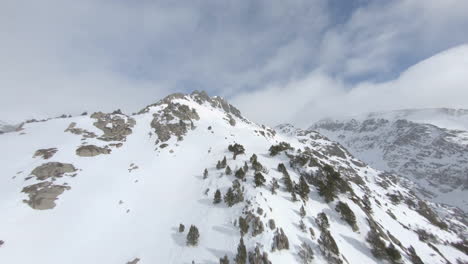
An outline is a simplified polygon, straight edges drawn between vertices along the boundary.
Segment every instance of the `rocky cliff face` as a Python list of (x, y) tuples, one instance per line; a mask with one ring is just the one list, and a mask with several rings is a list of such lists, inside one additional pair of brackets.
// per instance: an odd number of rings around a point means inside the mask
[(250, 122), (234, 107), (220, 97), (210, 97), (201, 91), (190, 94), (173, 94), (131, 116), (119, 112), (94, 114), (26, 123), (22, 131), (0, 135), (0, 146), (10, 151), (0, 153), (0, 210), (2, 217), (0, 228), (0, 263), (300, 263), (463, 263), (468, 261), (466, 253), (466, 222), (456, 209), (421, 200), (408, 187), (411, 182), (395, 175), (374, 169), (356, 158), (341, 145), (316, 132), (298, 129), (291, 126), (281, 126), (276, 130)]
[(466, 211), (468, 207), (468, 132), (463, 130), (452, 130), (425, 123), (419, 123), (402, 119), (393, 119), (379, 118), (373, 114), (376, 118), (370, 117), (359, 120), (354, 119), (341, 121), (323, 120), (314, 125), (309, 129), (318, 131), (333, 140), (342, 144), (354, 155), (376, 168), (407, 177), (416, 183), (413, 187), (415, 191), (427, 198), (460, 207)]

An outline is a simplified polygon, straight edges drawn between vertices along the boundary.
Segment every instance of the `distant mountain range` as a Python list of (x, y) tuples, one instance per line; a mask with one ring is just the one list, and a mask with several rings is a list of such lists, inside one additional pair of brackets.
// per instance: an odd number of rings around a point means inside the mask
[(413, 190), (431, 200), (457, 206), (468, 212), (468, 110), (459, 109), (436, 108), (438, 109), (416, 109), (374, 113), (358, 116), (352, 118), (335, 120), (329, 119), (321, 120), (309, 128), (321, 133), (344, 146), (354, 155), (377, 169), (394, 173), (407, 177), (416, 183)]

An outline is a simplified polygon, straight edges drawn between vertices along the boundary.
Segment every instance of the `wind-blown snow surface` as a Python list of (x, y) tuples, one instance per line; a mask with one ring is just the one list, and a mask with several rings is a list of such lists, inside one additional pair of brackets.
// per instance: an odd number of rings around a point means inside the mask
[[(406, 248), (412, 245), (424, 263), (446, 263), (445, 258), (454, 264), (458, 260), (468, 261), (466, 255), (449, 244), (462, 241), (455, 231), (467, 227), (450, 215), (451, 211), (443, 208), (438, 208), (447, 215), (445, 221), (450, 227), (446, 231), (436, 227), (405, 203), (393, 204), (385, 194), (399, 192), (404, 197), (412, 197), (408, 190), (395, 183), (389, 183), (385, 190), (381, 185), (386, 180), (378, 171), (363, 165), (338, 145), (315, 133), (309, 134), (285, 128), (278, 134), (235, 115), (230, 115), (236, 122), (229, 122), (228, 113), (222, 108), (205, 101), (197, 101), (198, 93), (190, 96), (177, 96), (149, 107), (140, 114), (131, 116), (135, 121), (130, 133), (123, 141), (106, 141), (98, 139), (104, 132), (93, 124), (97, 119), (87, 116), (65, 118), (25, 124), (21, 132), (8, 133), (0, 136), (0, 163), (2, 175), (0, 179), (0, 239), (5, 242), (0, 247), (0, 263), (58, 263), (126, 263), (137, 258), (143, 263), (215, 263), (226, 254), (232, 263), (240, 237), (239, 229), (233, 223), (248, 209), (262, 208), (266, 216), (259, 216), (264, 223), (273, 218), (277, 227), (281, 227), (289, 239), (290, 249), (271, 252), (274, 232), (266, 225), (263, 233), (254, 237), (248, 233), (244, 238), (249, 252), (258, 244), (263, 252), (267, 252), (272, 263), (299, 263), (297, 249), (303, 240), (310, 244), (315, 254), (315, 263), (328, 263), (320, 252), (318, 239), (321, 233), (313, 220), (318, 213), (325, 212), (330, 220), (330, 232), (340, 249), (340, 258), (349, 263), (383, 263), (371, 255), (370, 246), (364, 239), (370, 229), (367, 218), (371, 218), (400, 241), (402, 246), (395, 245), (403, 257), (402, 263), (410, 263)], [(226, 155), (230, 167), (234, 170), (244, 164), (252, 154), (256, 153), (260, 163), (270, 171), (265, 176), (267, 183), (273, 178), (280, 179), (281, 173), (276, 170), (278, 163), (284, 162), (294, 182), (298, 182), (300, 172), (317, 172), (318, 167), (290, 168), (290, 158), (283, 153), (271, 158), (267, 149), (281, 141), (289, 142), (296, 149), (310, 148), (319, 163), (332, 165), (347, 178), (360, 177), (364, 181), (358, 184), (349, 180), (354, 194), (338, 194), (339, 200), (346, 202), (355, 213), (359, 231), (353, 232), (334, 209), (337, 201), (326, 203), (312, 184), (308, 202), (292, 201), (282, 185), (275, 196), (265, 187), (253, 188), (253, 173), (250, 169), (243, 184), (245, 201), (229, 207), (223, 202), (214, 206), (213, 195), (217, 188), (224, 194), (235, 178), (214, 167)], [(72, 187), (58, 196), (55, 207), (45, 210), (36, 210), (21, 200), (28, 198), (22, 189), (40, 181), (29, 176), (33, 169), (47, 162), (71, 163), (77, 170), (75, 175), (69, 173), (52, 179), (53, 184)], [(200, 120), (191, 119), (195, 127), (177, 139), (173, 134), (163, 147), (151, 125), (154, 113), (159, 114), (171, 104), (186, 105), (195, 110)], [(75, 150), (82, 145), (93, 145), (110, 148), (112, 153), (93, 156), (78, 156)], [(185, 239), (189, 225), (196, 225), (201, 232), (198, 247), (187, 247)], [(297, 228), (300, 218), (298, 211), (303, 203), (307, 213), (304, 223), (315, 231), (315, 238)], [(432, 242), (439, 252), (418, 238), (415, 229), (424, 229), (438, 238), (439, 242)], [(246, 153), (233, 160), (227, 146), (235, 142), (245, 145)], [(373, 213), (366, 213), (357, 203), (366, 194), (371, 197)], [(54, 148), (58, 151), (48, 160), (33, 155), (37, 150)], [(88, 132), (65, 132), (72, 122), (77, 123), (74, 127)], [(177, 231), (180, 222), (187, 226), (184, 234)], [(111, 118), (130, 119), (118, 113)], [(208, 168), (208, 178), (203, 180), (204, 168)], [(387, 210), (392, 211), (397, 220), (388, 215)], [(84, 137), (93, 133), (98, 137)], [(174, 120), (167, 123), (178, 124)], [(298, 154), (291, 150), (289, 154)]]
[(0, 134), (9, 132), (13, 131), (18, 127), (7, 123), (0, 120)]
[[(358, 158), (381, 170), (390, 171), (408, 177), (417, 183), (414, 190), (434, 201), (454, 205), (468, 212), (468, 130), (460, 130), (450, 129), (446, 127), (468, 128), (468, 111), (451, 109), (414, 109), (370, 114), (357, 119), (341, 120), (323, 120), (314, 124), (311, 128), (342, 144)], [(434, 124), (443, 125), (441, 127)]]

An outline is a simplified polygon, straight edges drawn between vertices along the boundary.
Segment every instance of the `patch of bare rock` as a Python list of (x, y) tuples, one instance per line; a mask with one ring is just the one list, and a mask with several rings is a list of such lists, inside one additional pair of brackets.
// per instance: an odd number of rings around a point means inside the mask
[(40, 149), (35, 152), (33, 156), (33, 158), (36, 157), (42, 157), (44, 159), (48, 159), (50, 158), (58, 151), (57, 148), (49, 148), (45, 149)]
[(111, 149), (106, 146), (107, 147), (100, 147), (93, 145), (83, 145), (85, 146), (80, 146), (80, 147), (76, 149), (76, 155), (83, 157), (91, 157), (103, 154), (110, 154), (111, 150)]
[(30, 185), (23, 188), (22, 192), (28, 194), (28, 199), (22, 200), (33, 209), (42, 210), (52, 209), (56, 206), (55, 202), (58, 198), (65, 190), (69, 190), (71, 188), (65, 184), (54, 184), (55, 180), (64, 176), (65, 175), (73, 177), (77, 174), (73, 174), (77, 169), (72, 164), (56, 162), (48, 162), (36, 167), (30, 174), (41, 182)]
[(93, 124), (98, 128), (103, 131), (104, 134), (97, 139), (105, 141), (125, 141), (126, 137), (132, 133), (132, 129), (136, 123), (134, 119), (122, 114), (119, 110), (118, 110), (110, 114), (99, 112), (93, 113), (90, 117), (97, 120)]

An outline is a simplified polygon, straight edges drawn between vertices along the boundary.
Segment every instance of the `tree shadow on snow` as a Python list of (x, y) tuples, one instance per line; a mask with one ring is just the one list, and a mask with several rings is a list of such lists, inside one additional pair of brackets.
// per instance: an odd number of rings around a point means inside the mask
[(344, 235), (339, 235), (343, 238), (357, 250), (372, 259), (375, 259), (372, 255), (369, 248), (362, 242), (351, 237)]
[(233, 236), (237, 236), (239, 231), (236, 229), (230, 226), (213, 226), (212, 229), (214, 230), (222, 233), (232, 237)]
[[(227, 255), (229, 259), (233, 259), (234, 257), (234, 256), (231, 252), (227, 251), (221, 250), (210, 248), (208, 248), (208, 251), (214, 255), (218, 260), (226, 255)], [(215, 263), (217, 264), (219, 262)]]
[(175, 228), (172, 228), (173, 231), (171, 235), (172, 238), (177, 245), (182, 247), (186, 246), (186, 235), (183, 231), (183, 233), (178, 232), (178, 229), (174, 227)]

